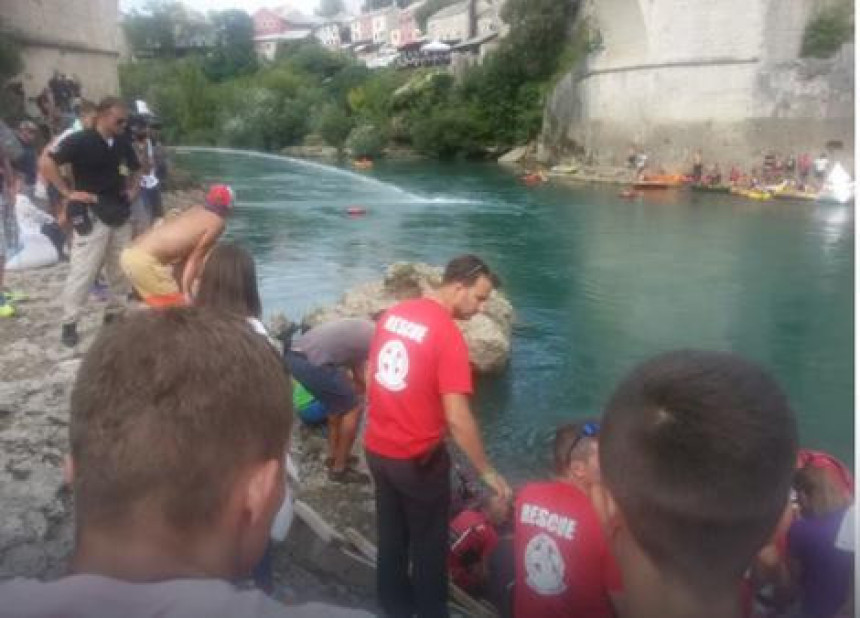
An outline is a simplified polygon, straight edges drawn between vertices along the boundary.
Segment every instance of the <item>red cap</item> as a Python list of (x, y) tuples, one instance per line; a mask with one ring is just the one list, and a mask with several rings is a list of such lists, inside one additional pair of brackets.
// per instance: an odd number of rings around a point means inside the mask
[(206, 199), (208, 205), (217, 209), (230, 209), (233, 205), (234, 195), (233, 191), (228, 185), (220, 184), (216, 184), (211, 186), (207, 194)]

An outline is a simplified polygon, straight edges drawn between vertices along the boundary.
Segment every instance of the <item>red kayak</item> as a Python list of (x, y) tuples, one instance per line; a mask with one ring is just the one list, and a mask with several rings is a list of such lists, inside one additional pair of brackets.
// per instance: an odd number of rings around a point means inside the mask
[(349, 216), (356, 217), (363, 216), (367, 214), (366, 208), (359, 206), (352, 206), (347, 208), (347, 213)]

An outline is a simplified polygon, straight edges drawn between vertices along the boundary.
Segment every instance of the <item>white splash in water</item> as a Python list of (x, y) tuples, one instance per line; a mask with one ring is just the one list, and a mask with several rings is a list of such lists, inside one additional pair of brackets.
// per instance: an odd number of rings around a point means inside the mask
[(332, 166), (287, 156), (239, 149), (189, 146), (177, 146), (172, 149), (178, 152), (210, 152), (224, 154), (237, 154), (271, 160), (284, 161), (322, 171), (333, 173), (353, 180), (357, 180), (397, 194), (410, 203), (431, 204), (477, 204), (481, 201), (453, 196), (437, 196), (427, 197), (412, 193), (392, 184), (371, 177)]

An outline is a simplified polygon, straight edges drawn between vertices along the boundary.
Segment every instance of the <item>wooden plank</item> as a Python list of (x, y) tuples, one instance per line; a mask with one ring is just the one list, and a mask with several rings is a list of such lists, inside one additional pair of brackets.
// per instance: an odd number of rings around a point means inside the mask
[(353, 528), (349, 527), (344, 532), (343, 536), (359, 550), (362, 554), (375, 563), (377, 559), (377, 547), (358, 531)]
[(314, 531), (315, 534), (326, 543), (338, 542), (343, 542), (344, 538), (330, 525), (311, 507), (306, 503), (300, 500), (296, 500), (294, 507), (295, 516), (299, 518)]
[[(497, 614), (494, 608), (473, 598), (454, 583), (449, 581), (449, 597), (451, 601), (469, 616), (473, 618), (497, 618)], [(377, 558), (377, 547), (354, 528), (347, 528), (343, 535), (360, 553), (375, 563)]]

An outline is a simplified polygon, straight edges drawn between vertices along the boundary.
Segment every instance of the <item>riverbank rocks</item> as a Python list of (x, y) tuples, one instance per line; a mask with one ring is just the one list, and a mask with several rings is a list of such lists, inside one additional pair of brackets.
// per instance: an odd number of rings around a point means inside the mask
[(502, 164), (517, 164), (524, 161), (528, 153), (528, 146), (520, 146), (513, 149), (500, 157), (499, 156), (498, 162)]
[(306, 144), (304, 145), (292, 146), (282, 149), (281, 154), (296, 158), (317, 160), (330, 163), (336, 162), (341, 159), (341, 155), (336, 148), (322, 144)]
[[(441, 284), (442, 268), (421, 263), (393, 263), (388, 267), (382, 280), (360, 285), (346, 292), (339, 302), (332, 306), (319, 308), (303, 318), (303, 327), (309, 328), (336, 319), (347, 317), (371, 318), (402, 300), (419, 297), (435, 289)], [(514, 314), (513, 307), (501, 291), (495, 290), (487, 302), (484, 312), (466, 321), (457, 321), (469, 348), (471, 363), (479, 373), (489, 374), (500, 372), (507, 366), (511, 351), (511, 336)]]

